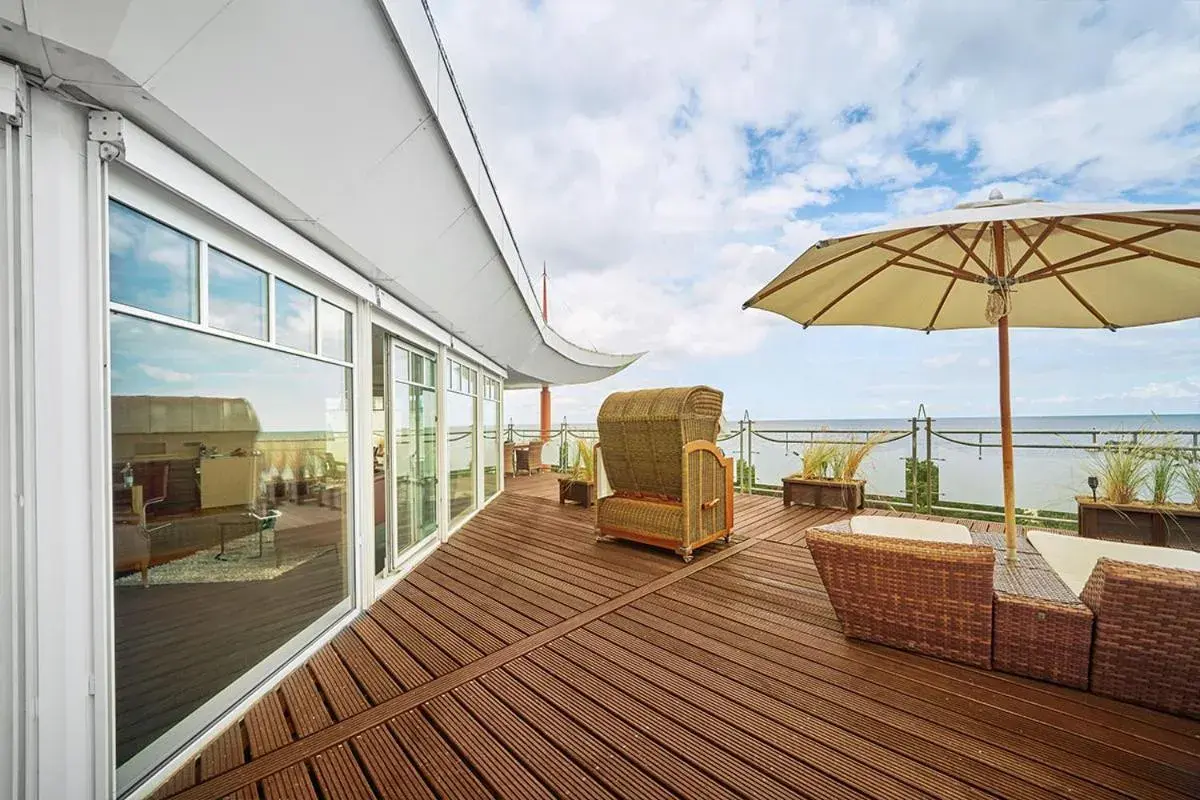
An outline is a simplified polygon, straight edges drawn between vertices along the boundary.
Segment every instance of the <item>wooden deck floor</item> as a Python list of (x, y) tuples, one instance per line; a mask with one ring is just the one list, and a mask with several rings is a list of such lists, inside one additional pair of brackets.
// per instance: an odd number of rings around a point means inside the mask
[(835, 514), (783, 506), (778, 499), (738, 496), (734, 541), (704, 549), (688, 567), (671, 554), (628, 544), (594, 543), (591, 512), (557, 503), (552, 477), (510, 480), (508, 490), (305, 666), (290, 676), (158, 793), (183, 798), (352, 798), (953, 797), (1183, 798), (1200, 796), (1200, 723), (1053, 686), (844, 639), (804, 544), (803, 530)]

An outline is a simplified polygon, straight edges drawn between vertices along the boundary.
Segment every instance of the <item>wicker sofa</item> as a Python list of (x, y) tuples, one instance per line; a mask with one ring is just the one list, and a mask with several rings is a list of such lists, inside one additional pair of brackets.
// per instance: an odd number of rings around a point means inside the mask
[(1096, 616), (1091, 667), (1091, 688), (1094, 693), (1200, 719), (1200, 572), (1100, 558), (1080, 597)]
[(696, 549), (721, 537), (728, 541), (733, 525), (733, 464), (715, 444), (721, 416), (723, 393), (706, 386), (616, 392), (604, 401), (598, 415), (599, 442), (597, 448), (612, 494), (597, 501), (597, 537), (631, 540), (676, 551), (688, 563)]
[(992, 648), (994, 551), (988, 546), (856, 534), (845, 523), (809, 530), (805, 538), (845, 635), (975, 666), (991, 668)]

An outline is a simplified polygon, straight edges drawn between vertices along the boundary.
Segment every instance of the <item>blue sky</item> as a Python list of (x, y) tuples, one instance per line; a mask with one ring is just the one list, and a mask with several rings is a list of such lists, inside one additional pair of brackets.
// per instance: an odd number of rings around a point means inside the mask
[[(589, 420), (606, 393), (630, 387), (706, 383), (725, 390), (727, 416), (812, 419), (910, 416), (921, 402), (937, 416), (994, 415), (996, 408), (996, 344), (992, 330), (925, 334), (869, 328), (802, 329), (763, 312), (741, 312), (740, 304), (816, 240), (985, 197), (996, 187), (1008, 197), (1200, 203), (1200, 3), (751, 2), (744, 0), (644, 4), (495, 0), (484, 15), (472, 0), (435, 0), (434, 15), (529, 269), (550, 265), (552, 325), (580, 344), (617, 352), (649, 350), (644, 360), (610, 381), (555, 390), (555, 419)], [(1200, 322), (1188, 322), (1119, 332), (1021, 330), (1013, 333), (1014, 410), (1018, 415), (1200, 412)], [(536, 419), (536, 393), (509, 392), (509, 417)]]

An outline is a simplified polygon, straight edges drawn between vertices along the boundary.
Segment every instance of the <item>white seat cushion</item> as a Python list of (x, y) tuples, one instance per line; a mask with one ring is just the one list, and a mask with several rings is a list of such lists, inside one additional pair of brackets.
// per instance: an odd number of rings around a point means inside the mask
[(918, 519), (894, 517), (878, 515), (860, 515), (840, 524), (820, 527), (824, 529), (866, 535), (922, 541), (963, 544), (973, 544), (968, 529), (963, 525)]
[(1200, 571), (1200, 553), (1187, 550), (1094, 539), (1043, 531), (1029, 531), (1027, 535), (1030, 542), (1069, 588), (1077, 595), (1081, 594), (1100, 557), (1147, 565)]

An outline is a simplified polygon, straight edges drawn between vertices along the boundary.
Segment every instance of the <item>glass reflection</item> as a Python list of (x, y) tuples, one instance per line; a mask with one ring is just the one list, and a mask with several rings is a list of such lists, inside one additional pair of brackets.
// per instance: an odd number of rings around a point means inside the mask
[(265, 348), (115, 313), (111, 317), (111, 386), (117, 762), (123, 763), (348, 596), (350, 523), (347, 515), (350, 369)]
[(489, 399), (483, 401), (483, 478), (485, 498), (491, 498), (499, 489), (500, 437), (500, 405), (498, 401)]
[(452, 524), (475, 508), (475, 398), (449, 390), (446, 394), (446, 410), (448, 443), (450, 516)]
[(321, 354), (328, 357), (347, 361), (351, 360), (350, 349), (350, 323), (351, 317), (348, 312), (328, 302), (322, 301), (321, 306), (320, 324), (321, 332)]
[(148, 311), (195, 322), (199, 320), (198, 245), (195, 240), (163, 224), (114, 201), (109, 201), (110, 293), (111, 301), (144, 309)]
[(267, 340), (267, 319), (268, 283), (266, 273), (210, 247), (208, 254), (208, 320), (210, 325), (215, 328), (263, 340)]
[(276, 343), (299, 350), (312, 353), (316, 353), (316, 297), (284, 281), (275, 279), (275, 307)]

